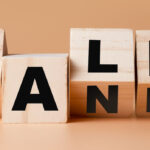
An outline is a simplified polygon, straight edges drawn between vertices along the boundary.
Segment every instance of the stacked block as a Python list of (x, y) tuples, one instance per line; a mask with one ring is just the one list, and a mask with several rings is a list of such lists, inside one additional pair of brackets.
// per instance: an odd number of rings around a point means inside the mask
[(31, 55), (12, 55), (4, 56), (3, 58), (2, 75), (3, 73), (2, 80), (3, 89), (2, 120), (5, 123), (39, 123), (60, 122), (67, 122), (68, 118), (68, 99), (67, 78), (67, 74), (68, 54), (38, 54), (34, 55), (30, 54)]
[(70, 38), (71, 38), (70, 45), (70, 107), (71, 115), (83, 116), (98, 117), (127, 117), (132, 116), (134, 112), (135, 94), (134, 64), (134, 49), (133, 34), (132, 30), (126, 29), (71, 29), (71, 33)]
[(2, 103), (2, 96), (1, 89), (2, 91), (1, 87), (2, 89), (1, 80), (1, 73), (2, 63), (2, 59), (4, 48), (4, 30), (2, 29), (0, 29), (0, 115), (1, 117)]
[(138, 30), (140, 31), (136, 31), (136, 43), (137, 61), (137, 80), (138, 78), (137, 84), (138, 82), (137, 89), (137, 97), (136, 108), (136, 112), (137, 116), (144, 117), (149, 117), (150, 115), (150, 30)]
[(3, 52), (4, 42), (4, 30), (2, 29), (0, 29), (0, 56), (2, 57), (3, 56)]

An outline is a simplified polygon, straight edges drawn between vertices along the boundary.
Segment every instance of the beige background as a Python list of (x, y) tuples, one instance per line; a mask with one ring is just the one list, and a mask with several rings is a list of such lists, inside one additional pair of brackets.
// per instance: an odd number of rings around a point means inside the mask
[[(6, 32), (8, 51), (9, 54), (22, 53), (57, 52), (69, 52), (69, 30), (71, 27), (112, 28), (124, 28), (143, 29), (150, 29), (150, 0), (73, 0), (0, 0), (0, 27), (4, 28)], [(138, 150), (150, 148), (149, 140), (150, 138), (150, 119), (138, 119), (134, 118), (128, 119), (96, 119), (71, 119), (69, 124), (64, 124), (31, 125), (23, 124), (25, 125), (16, 125), (2, 124), (0, 120), (0, 150), (20, 150), (20, 148), (24, 150), (31, 150), (35, 149), (38, 150), (42, 149), (47, 150), (67, 149), (82, 150), (106, 149), (125, 150), (134, 149)]]
[(107, 28), (124, 28), (143, 29), (150, 29), (150, 0), (0, 0), (0, 27), (5, 29), (6, 33), (8, 49), (9, 54), (19, 53), (58, 52), (69, 52), (69, 31), (71, 27), (76, 27)]

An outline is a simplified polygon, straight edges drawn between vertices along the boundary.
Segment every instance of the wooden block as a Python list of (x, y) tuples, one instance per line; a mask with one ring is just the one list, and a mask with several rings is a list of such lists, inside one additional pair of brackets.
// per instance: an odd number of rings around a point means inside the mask
[(67, 122), (68, 114), (68, 101), (67, 96), (68, 98), (67, 92), (68, 94), (67, 85), (67, 70), (68, 54), (38, 54), (34, 55), (30, 55), (12, 55), (3, 57), (2, 76), (3, 103), (2, 106), (2, 121), (5, 123), (38, 123), (61, 122)]
[(137, 95), (136, 112), (137, 116), (145, 116), (150, 117), (150, 68), (149, 70), (150, 66), (150, 30), (139, 30), (137, 31), (136, 32), (136, 43), (137, 61), (137, 76), (138, 82)]
[(3, 52), (4, 40), (4, 30), (2, 29), (0, 29), (0, 56), (2, 57), (3, 56)]
[(88, 116), (99, 117), (128, 117), (133, 115), (134, 111), (135, 100), (134, 69), (134, 55), (133, 34), (132, 30), (126, 29), (71, 29), (70, 58), (71, 73), (70, 76), (70, 110), (72, 115)]
[(2, 29), (0, 29), (0, 118), (1, 116), (2, 107), (1, 109), (2, 102), (1, 91), (1, 85), (2, 87), (1, 83), (2, 85), (1, 80), (1, 73), (2, 63), (2, 59), (4, 48), (4, 30)]

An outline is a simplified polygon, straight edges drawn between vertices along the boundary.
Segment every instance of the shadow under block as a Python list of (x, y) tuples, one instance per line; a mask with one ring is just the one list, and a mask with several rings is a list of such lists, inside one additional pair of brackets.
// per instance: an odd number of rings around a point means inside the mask
[(2, 116), (2, 121), (5, 123), (38, 123), (61, 122), (67, 122), (68, 116), (68, 99), (67, 78), (67, 74), (68, 54), (38, 54), (34, 55), (17, 55), (3, 56), (2, 79), (3, 86), (2, 87), (3, 93)]
[(136, 43), (137, 61), (137, 69), (138, 73), (137, 75), (138, 79), (137, 94), (136, 111), (137, 116), (145, 116), (150, 117), (150, 97), (148, 96), (150, 93), (150, 91), (148, 90), (150, 87), (150, 72), (149, 68), (150, 56), (150, 30), (139, 30), (137, 31), (136, 32)]
[[(134, 112), (135, 102), (135, 90), (134, 67), (134, 55), (133, 34), (132, 30), (126, 29), (71, 29), (70, 54), (70, 70), (71, 68), (70, 77), (70, 107), (71, 115), (87, 116), (100, 117), (128, 117), (132, 116)], [(108, 95), (110, 86), (117, 86), (118, 88), (117, 93), (115, 97), (117, 100), (117, 106), (116, 111), (109, 111), (104, 108), (100, 102), (102, 99), (97, 97), (95, 98), (96, 104), (96, 108), (95, 112), (93, 111), (89, 111), (89, 107), (93, 107), (93, 103), (91, 106), (88, 102), (93, 100), (94, 95), (92, 98), (89, 96), (92, 92), (95, 93), (96, 89), (90, 91), (87, 89), (96, 86), (100, 92), (98, 94), (101, 92), (105, 98), (105, 102), (112, 100), (114, 97), (114, 92), (110, 93), (112, 99), (110, 100)], [(102, 71), (95, 72), (88, 69), (90, 64), (89, 60), (91, 56), (90, 54), (92, 51), (96, 51), (97, 48), (99, 52), (94, 56), (92, 61), (94, 62), (98, 54), (99, 59), (98, 65), (102, 64), (109, 65), (117, 65), (117, 72), (106, 72)], [(99, 46), (91, 46), (95, 40), (101, 45)], [(112, 70), (112, 67), (108, 68)]]
[(1, 75), (2, 61), (3, 52), (4, 50), (3, 51), (4, 45), (4, 30), (2, 29), (0, 29), (0, 117), (1, 115), (1, 109), (2, 111), (1, 107), (2, 103), (1, 92), (1, 86), (2, 88), (1, 81)]

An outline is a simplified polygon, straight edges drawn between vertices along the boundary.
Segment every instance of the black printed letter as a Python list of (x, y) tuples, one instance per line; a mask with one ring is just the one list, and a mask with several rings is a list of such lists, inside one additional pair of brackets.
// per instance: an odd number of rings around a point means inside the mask
[(113, 64), (114, 65), (108, 64), (100, 64), (100, 42), (102, 41), (98, 40), (89, 40), (89, 57), (88, 72), (102, 72), (113, 73), (118, 72), (118, 66)]
[(90, 113), (96, 113), (96, 99), (98, 99), (98, 100), (108, 113), (117, 113), (118, 111), (118, 86), (109, 86), (109, 92), (108, 101), (105, 97), (101, 92), (96, 86), (88, 86), (87, 89), (87, 112)]
[[(44, 71), (42, 67), (28, 67), (26, 72), (22, 83), (15, 101), (14, 105), (12, 109), (14, 111), (23, 111), (26, 109), (26, 105), (29, 103), (42, 103), (44, 108), (44, 110), (49, 111), (54, 110), (52, 111), (57, 111), (58, 109), (57, 107), (54, 99), (50, 88), (45, 75)], [(36, 80), (37, 86), (39, 90), (39, 94), (30, 94), (34, 80)]]

